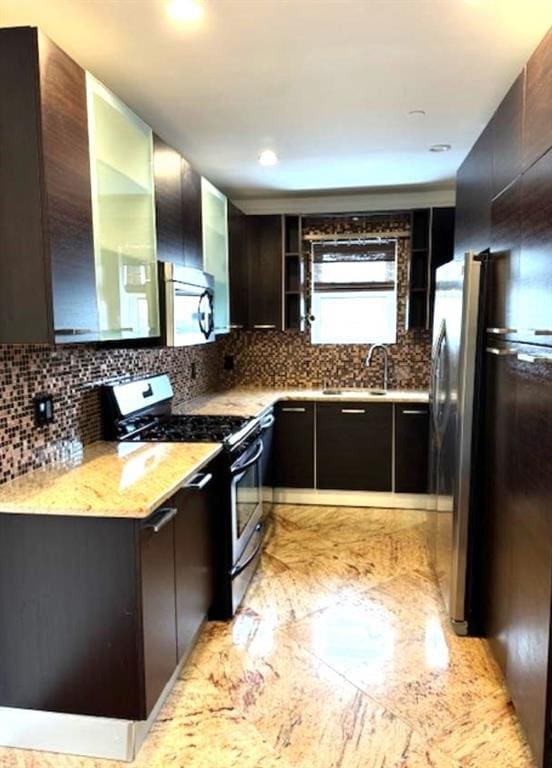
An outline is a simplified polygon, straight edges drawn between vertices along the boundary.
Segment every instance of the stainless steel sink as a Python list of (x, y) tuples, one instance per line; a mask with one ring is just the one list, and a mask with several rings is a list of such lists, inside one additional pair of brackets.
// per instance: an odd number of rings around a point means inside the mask
[(370, 395), (379, 396), (384, 396), (388, 393), (387, 392), (386, 390), (370, 390), (369, 393)]
[(343, 394), (343, 390), (339, 389), (335, 389), (327, 388), (329, 389), (324, 389), (322, 392), (323, 395), (339, 395)]

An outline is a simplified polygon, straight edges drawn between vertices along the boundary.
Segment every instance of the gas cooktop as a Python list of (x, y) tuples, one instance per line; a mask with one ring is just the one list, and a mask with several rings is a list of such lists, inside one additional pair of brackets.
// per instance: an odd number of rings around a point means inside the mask
[(243, 431), (249, 425), (250, 419), (239, 417), (203, 415), (174, 415), (157, 417), (149, 415), (125, 421), (123, 439), (135, 441), (158, 442), (226, 442)]

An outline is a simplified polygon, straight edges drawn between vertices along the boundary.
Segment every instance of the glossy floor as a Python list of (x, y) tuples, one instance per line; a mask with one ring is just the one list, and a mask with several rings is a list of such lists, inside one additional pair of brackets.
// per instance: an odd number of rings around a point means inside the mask
[[(210, 623), (134, 765), (144, 768), (328, 768), (529, 768), (533, 766), (499, 673), (481, 640), (456, 637), (448, 628), (428, 565), (424, 514), (414, 511), (276, 506), (274, 530), (245, 606), (232, 623)], [(103, 761), (0, 749), (0, 765), (14, 767), (106, 768), (116, 764)]]

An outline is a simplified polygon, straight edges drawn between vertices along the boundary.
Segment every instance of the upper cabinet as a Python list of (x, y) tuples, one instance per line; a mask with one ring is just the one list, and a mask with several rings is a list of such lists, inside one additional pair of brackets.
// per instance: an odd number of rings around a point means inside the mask
[(249, 327), (256, 330), (271, 330), (283, 328), (283, 268), (282, 219), (281, 215), (258, 215), (247, 217), (247, 245), (250, 287), (249, 316)]
[(229, 270), (228, 241), (228, 225), (227, 198), (206, 179), (202, 177), (201, 185), (203, 249), (203, 266), (205, 271), (214, 276), (215, 286), (214, 316), (215, 320), (215, 334), (228, 333), (230, 322)]
[(184, 230), (181, 168), (182, 160), (181, 155), (158, 136), (154, 134), (154, 164), (155, 206), (157, 241), (157, 256), (160, 261), (184, 264)]
[(0, 343), (54, 343), (95, 340), (98, 331), (95, 285), (91, 195), (87, 124), (85, 72), (35, 28), (14, 28), (0, 30), (0, 214)]
[(491, 241), (491, 203), (493, 196), (493, 150), (491, 126), (490, 124), (481, 135), (459, 169), (457, 177), (456, 199), (455, 258), (463, 258), (466, 252), (471, 251), (478, 253), (490, 247)]
[(113, 340), (154, 337), (160, 334), (153, 169), (153, 139), (151, 129), (115, 96), (91, 76), (87, 74), (88, 114), (91, 170), (94, 241), (100, 334), (100, 340)]
[(438, 267), (454, 258), (454, 240), (455, 210), (453, 206), (429, 209), (414, 209), (411, 215), (411, 250), (408, 274), (408, 296), (406, 314), (406, 330), (421, 330), (430, 329), (432, 322), (435, 272)]
[(518, 77), (499, 106), (492, 119), (491, 125), (492, 139), (492, 164), (493, 198), (499, 194), (518, 177), (522, 170), (522, 142), (525, 70)]
[(202, 188), (201, 177), (192, 167), (185, 158), (181, 159), (182, 207), (184, 242), (184, 264), (189, 267), (203, 269), (204, 260), (203, 249), (202, 202)]
[(529, 60), (526, 70), (526, 84), (525, 107), (523, 138), (523, 168), (527, 169), (552, 146), (552, 27)]
[(228, 228), (229, 262), (230, 300), (230, 329), (242, 329), (247, 327), (249, 318), (248, 308), (249, 300), (249, 274), (246, 243), (246, 234), (247, 218), (245, 214), (229, 201), (228, 206)]

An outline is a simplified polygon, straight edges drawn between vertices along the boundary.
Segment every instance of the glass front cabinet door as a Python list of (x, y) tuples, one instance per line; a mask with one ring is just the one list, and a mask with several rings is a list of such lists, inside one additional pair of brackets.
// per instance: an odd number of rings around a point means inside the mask
[(202, 177), (202, 212), (204, 270), (213, 276), (215, 281), (214, 306), (214, 312), (215, 334), (225, 333), (229, 331), (229, 288), (227, 198), (206, 179)]
[(100, 332), (101, 341), (157, 337), (160, 333), (153, 170), (153, 131), (124, 104), (92, 76), (87, 73), (87, 88), (95, 262)]

